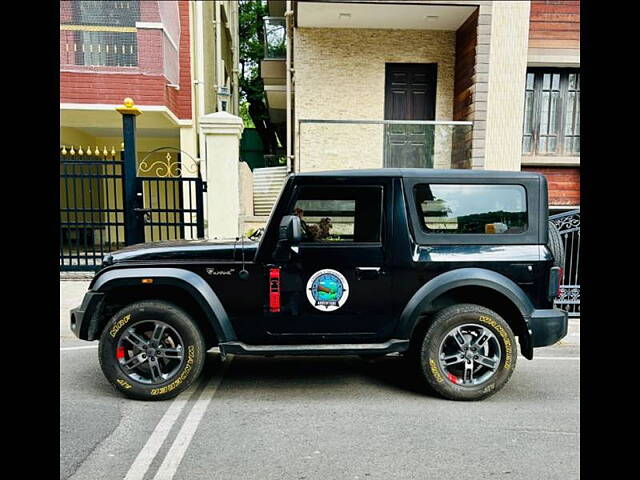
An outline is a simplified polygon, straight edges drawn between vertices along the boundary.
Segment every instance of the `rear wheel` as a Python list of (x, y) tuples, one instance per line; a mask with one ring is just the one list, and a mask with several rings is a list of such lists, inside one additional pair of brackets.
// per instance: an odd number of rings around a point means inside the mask
[(147, 400), (168, 399), (174, 397), (187, 388), (199, 375), (202, 369), (206, 350), (201, 333), (190, 317), (181, 309), (174, 304), (157, 300), (147, 300), (134, 303), (120, 310), (110, 321), (102, 333), (99, 346), (99, 356), (102, 369), (106, 377), (116, 389), (131, 398)]
[(506, 321), (490, 309), (475, 304), (462, 304), (448, 307), (438, 312), (426, 332), (420, 350), (419, 358), (421, 374), (430, 388), (445, 398), (455, 400), (479, 400), (494, 394), (506, 384), (512, 374), (516, 364), (517, 350), (515, 336)]

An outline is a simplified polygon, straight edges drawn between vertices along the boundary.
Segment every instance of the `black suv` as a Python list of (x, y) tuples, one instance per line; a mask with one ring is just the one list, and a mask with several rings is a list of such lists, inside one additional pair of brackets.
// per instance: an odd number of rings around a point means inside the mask
[(399, 353), (419, 368), (426, 387), (451, 400), (477, 400), (490, 396), (506, 384), (517, 362), (516, 336), (523, 356), (532, 360), (533, 348), (554, 344), (567, 334), (567, 313), (552, 307), (560, 282), (563, 252), (557, 231), (548, 223), (547, 184), (543, 175), (522, 172), (416, 169), (381, 169), (306, 173), (289, 176), (259, 241), (250, 238), (227, 241), (184, 241), (135, 245), (108, 255), (92, 281), (81, 307), (71, 311), (71, 328), (81, 340), (100, 340), (99, 359), (107, 379), (123, 394), (138, 399), (171, 398), (188, 387), (201, 372), (206, 350), (218, 346), (222, 355), (351, 355), (372, 356)]

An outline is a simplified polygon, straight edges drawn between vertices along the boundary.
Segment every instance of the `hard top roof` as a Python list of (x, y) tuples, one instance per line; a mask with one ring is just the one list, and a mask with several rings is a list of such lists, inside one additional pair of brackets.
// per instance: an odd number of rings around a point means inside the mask
[(386, 177), (407, 177), (442, 178), (451, 177), (490, 178), (539, 178), (541, 174), (534, 172), (508, 171), (484, 170), (456, 169), (409, 168), (380, 168), (376, 169), (361, 169), (320, 171), (297, 173), (293, 175), (303, 177), (365, 177), (369, 176)]

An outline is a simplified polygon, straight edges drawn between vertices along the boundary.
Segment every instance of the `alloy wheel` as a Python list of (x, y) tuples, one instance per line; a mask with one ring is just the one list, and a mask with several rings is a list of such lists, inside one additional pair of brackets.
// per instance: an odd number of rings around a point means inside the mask
[(135, 381), (146, 384), (160, 384), (172, 377), (179, 371), (184, 362), (184, 344), (182, 338), (174, 328), (164, 322), (156, 320), (148, 320), (136, 324), (128, 328), (119, 339), (116, 350), (116, 356), (123, 373)]
[(439, 362), (449, 381), (464, 387), (471, 387), (485, 382), (495, 375), (501, 363), (502, 353), (499, 341), (491, 330), (479, 324), (464, 324), (451, 329), (442, 340), (439, 350)]

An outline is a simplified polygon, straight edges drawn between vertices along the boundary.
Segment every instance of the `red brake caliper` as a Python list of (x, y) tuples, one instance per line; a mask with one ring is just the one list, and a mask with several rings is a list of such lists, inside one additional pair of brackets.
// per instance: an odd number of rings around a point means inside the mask
[(458, 383), (458, 378), (454, 375), (450, 373), (448, 373), (448, 379), (452, 382), (456, 384)]
[(125, 350), (124, 347), (118, 347), (116, 351), (116, 357), (117, 359), (121, 359), (124, 358), (125, 354)]

